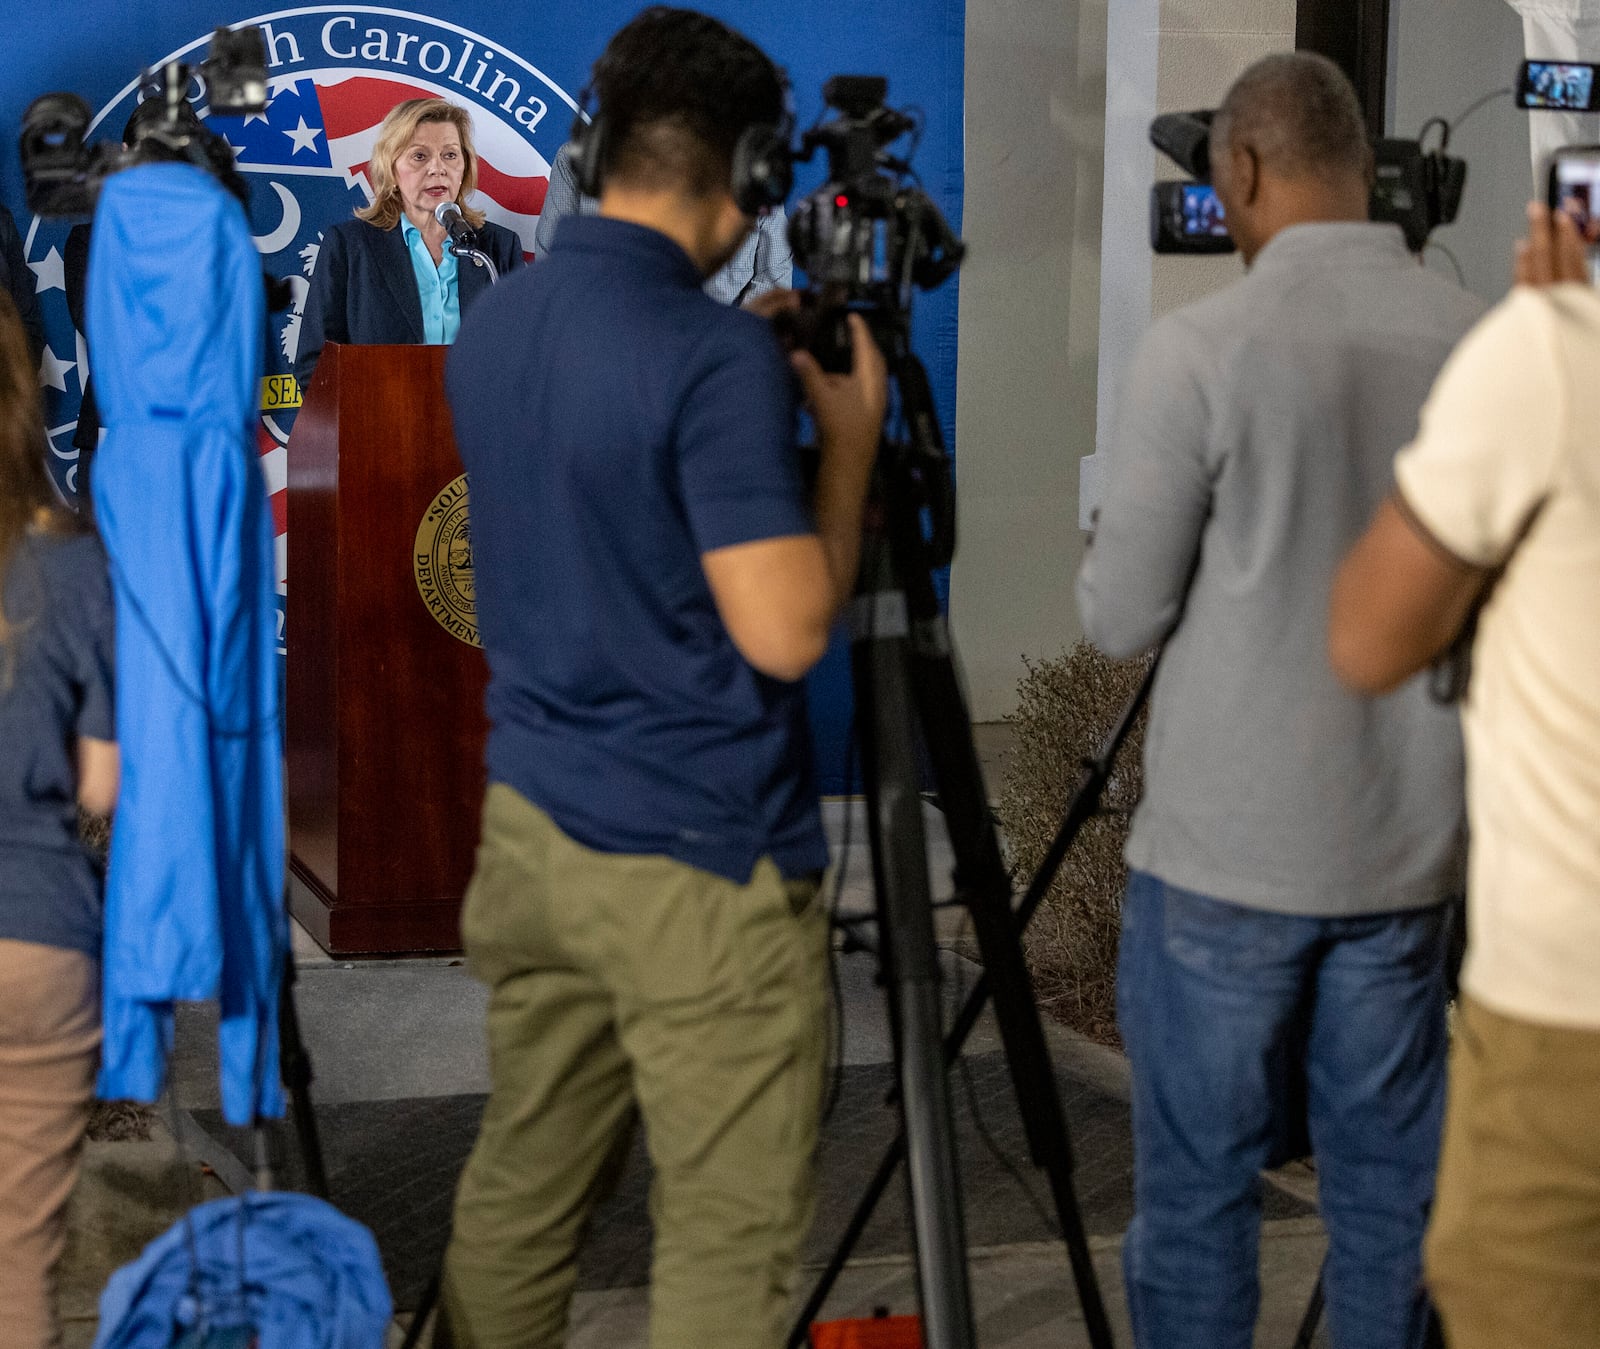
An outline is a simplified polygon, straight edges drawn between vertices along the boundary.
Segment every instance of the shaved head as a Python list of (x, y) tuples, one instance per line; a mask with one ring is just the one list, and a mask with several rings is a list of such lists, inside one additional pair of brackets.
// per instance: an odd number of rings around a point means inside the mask
[(1359, 101), (1350, 80), (1331, 60), (1307, 51), (1270, 55), (1251, 66), (1232, 86), (1214, 120), (1211, 132), (1211, 160), (1214, 166), (1226, 160), (1231, 150), (1252, 150), (1264, 171), (1292, 179), (1334, 179), (1349, 175), (1371, 178), (1371, 151)]

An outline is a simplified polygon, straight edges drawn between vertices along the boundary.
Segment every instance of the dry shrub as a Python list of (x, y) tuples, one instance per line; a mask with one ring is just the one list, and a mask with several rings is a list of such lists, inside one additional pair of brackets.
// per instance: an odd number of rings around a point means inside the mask
[(151, 1107), (131, 1101), (94, 1101), (91, 1106), (87, 1135), (90, 1140), (102, 1142), (147, 1141), (151, 1139), (155, 1113)]
[[(1127, 874), (1122, 855), (1131, 812), (1139, 797), (1144, 717), (1140, 717), (1121, 749), (1101, 801), (1101, 812), (1084, 824), (1025, 936), (1026, 955), (1043, 1007), (1059, 1021), (1102, 1043), (1118, 1044), (1115, 1022), (1115, 978), (1121, 904)], [(1001, 793), (999, 817), (1010, 847), (1014, 879), (1019, 892), (1028, 884), (1056, 836), (1085, 759), (1096, 755), (1140, 683), (1149, 661), (1115, 662), (1084, 641), (1057, 659), (1028, 663), (1012, 725), (1013, 740)]]

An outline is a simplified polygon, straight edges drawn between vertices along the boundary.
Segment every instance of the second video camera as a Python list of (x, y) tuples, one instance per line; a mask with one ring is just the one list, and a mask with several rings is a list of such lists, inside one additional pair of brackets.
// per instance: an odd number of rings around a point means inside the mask
[(267, 55), (264, 34), (256, 27), (216, 28), (206, 59), (195, 69), (176, 61), (147, 74), (146, 100), (160, 99), (166, 113), (150, 121), (133, 147), (87, 143), (92, 114), (85, 100), (69, 92), (48, 93), (32, 101), (24, 112), (19, 144), (28, 209), (39, 216), (79, 216), (92, 214), (100, 185), (109, 175), (134, 164), (156, 160), (186, 159), (221, 177), (233, 164), (225, 141), (203, 128), (187, 104), (186, 91), (192, 77), (203, 80), (211, 114), (242, 115), (265, 112), (267, 99)]
[[(1192, 181), (1161, 181), (1152, 186), (1150, 216), (1151, 246), (1156, 253), (1194, 255), (1232, 252), (1234, 247), (1227, 230), (1224, 208), (1211, 183), (1210, 138), (1213, 110), (1160, 115), (1150, 125), (1151, 144), (1191, 176)], [(1381, 137), (1373, 143), (1374, 179), (1369, 208), (1370, 220), (1398, 224), (1412, 253), (1423, 251), (1433, 230), (1457, 219), (1468, 168), (1463, 160), (1447, 155), (1448, 129), (1438, 150), (1424, 150), (1421, 141)]]

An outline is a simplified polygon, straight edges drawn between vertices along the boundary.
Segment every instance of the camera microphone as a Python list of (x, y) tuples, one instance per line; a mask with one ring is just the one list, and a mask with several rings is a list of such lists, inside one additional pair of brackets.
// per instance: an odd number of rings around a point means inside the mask
[(452, 200), (448, 200), (439, 204), (435, 209), (434, 216), (438, 223), (447, 230), (450, 239), (454, 244), (469, 246), (474, 243), (474, 232), (465, 219), (459, 204)]

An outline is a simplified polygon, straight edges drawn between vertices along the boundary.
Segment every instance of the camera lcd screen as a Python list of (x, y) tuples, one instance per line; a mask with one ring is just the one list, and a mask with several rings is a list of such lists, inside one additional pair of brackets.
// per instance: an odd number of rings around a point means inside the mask
[(1549, 204), (1572, 218), (1587, 243), (1592, 246), (1600, 242), (1600, 148), (1559, 154), (1550, 167)]
[(1524, 63), (1519, 89), (1519, 103), (1528, 109), (1584, 112), (1596, 110), (1596, 66), (1585, 63), (1528, 61)]
[(1152, 184), (1150, 201), (1150, 239), (1153, 250), (1160, 254), (1187, 255), (1225, 254), (1234, 251), (1234, 243), (1227, 229), (1222, 204), (1210, 184), (1170, 180)]
[(1182, 232), (1186, 238), (1228, 238), (1223, 206), (1213, 187), (1207, 184), (1185, 184), (1182, 189), (1181, 198)]

